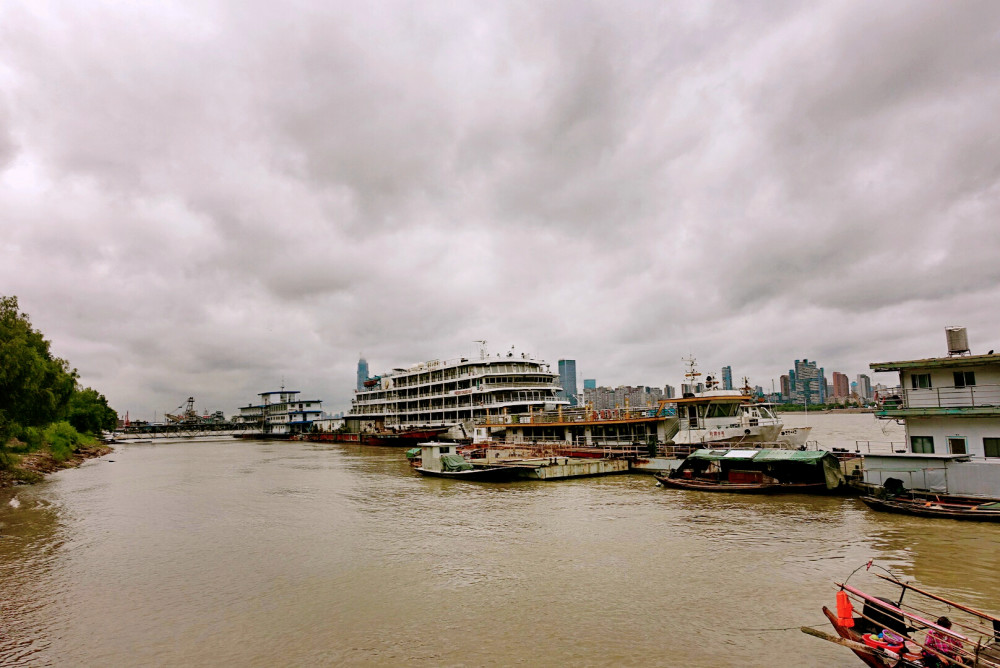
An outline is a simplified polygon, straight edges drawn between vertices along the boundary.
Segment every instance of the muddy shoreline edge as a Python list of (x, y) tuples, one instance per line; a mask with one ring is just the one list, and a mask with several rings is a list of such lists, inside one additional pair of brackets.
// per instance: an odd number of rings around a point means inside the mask
[(4, 488), (37, 483), (43, 481), (48, 474), (65, 469), (76, 468), (89, 459), (97, 458), (113, 452), (113, 447), (106, 444), (98, 444), (91, 446), (81, 446), (65, 460), (60, 462), (55, 460), (49, 452), (36, 452), (20, 455), (20, 462), (10, 469), (0, 470), (0, 488)]

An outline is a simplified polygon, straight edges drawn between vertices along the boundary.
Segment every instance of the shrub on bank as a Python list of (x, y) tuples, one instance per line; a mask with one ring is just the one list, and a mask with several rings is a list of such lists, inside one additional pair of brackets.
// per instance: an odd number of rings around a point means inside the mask
[(15, 436), (8, 444), (10, 451), (16, 453), (27, 453), (39, 450), (43, 444), (43, 429), (36, 427), (23, 427), (16, 430)]
[(81, 443), (81, 436), (77, 430), (67, 422), (61, 421), (50, 425), (44, 430), (43, 437), (48, 446), (54, 460), (60, 462), (65, 461)]
[[(81, 435), (82, 431), (99, 437), (103, 430), (113, 430), (117, 422), (116, 412), (108, 405), (105, 397), (92, 388), (81, 388), (78, 383), (78, 373), (64, 360), (53, 355), (50, 342), (32, 326), (27, 314), (20, 312), (17, 297), (0, 296), (0, 471), (10, 471), (19, 456), (49, 448), (54, 461), (64, 462), (81, 446), (95, 445), (97, 439)], [(9, 474), (0, 477), (0, 483), (11, 478)]]

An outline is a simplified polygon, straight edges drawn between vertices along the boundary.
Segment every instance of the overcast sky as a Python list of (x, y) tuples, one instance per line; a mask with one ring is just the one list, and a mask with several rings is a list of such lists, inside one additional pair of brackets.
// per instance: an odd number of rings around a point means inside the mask
[(878, 361), (942, 355), (947, 325), (967, 325), (973, 353), (1000, 347), (1000, 2), (981, 2), (344, 2), (125, 2), (24, 0), (0, 3), (0, 294), (12, 295), (63, 357), (120, 412), (151, 419), (195, 396), (198, 409), (229, 413), (282, 384), (323, 400), (329, 412), (348, 409), (360, 352), (376, 373), (417, 362), (471, 354), (481, 338), (497, 353), (513, 346), (549, 360), (576, 358), (579, 375), (605, 384), (679, 385), (688, 353), (709, 373), (725, 365), (766, 389), (800, 357), (854, 377)]

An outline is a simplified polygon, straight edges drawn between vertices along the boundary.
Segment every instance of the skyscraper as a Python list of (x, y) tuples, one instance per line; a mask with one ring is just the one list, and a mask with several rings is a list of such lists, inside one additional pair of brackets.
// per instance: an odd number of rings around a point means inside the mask
[(794, 368), (789, 371), (789, 379), (792, 401), (799, 404), (812, 405), (826, 403), (826, 381), (823, 368), (818, 368), (817, 363), (804, 359), (795, 361)]
[(728, 365), (721, 368), (723, 390), (733, 390), (732, 374), (731, 366)]
[(359, 391), (363, 389), (363, 383), (369, 378), (369, 368), (366, 360), (363, 356), (358, 360), (357, 371), (357, 385), (356, 389)]
[(572, 407), (578, 405), (577, 390), (577, 377), (576, 373), (575, 360), (560, 359), (558, 362), (558, 371), (562, 388), (560, 395), (564, 398), (569, 400)]
[(861, 400), (867, 401), (872, 399), (872, 387), (870, 377), (864, 374), (859, 374), (857, 377), (857, 392)]
[(838, 399), (847, 398), (850, 392), (848, 377), (844, 374), (836, 371), (833, 374), (833, 397)]
[(783, 400), (788, 401), (791, 397), (790, 375), (780, 375), (780, 392)]

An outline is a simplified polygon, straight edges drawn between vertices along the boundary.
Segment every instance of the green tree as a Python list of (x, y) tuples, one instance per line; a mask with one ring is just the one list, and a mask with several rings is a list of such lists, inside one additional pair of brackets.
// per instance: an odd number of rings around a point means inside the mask
[(110, 408), (105, 397), (92, 388), (86, 388), (74, 393), (70, 398), (67, 410), (67, 421), (79, 432), (100, 436), (103, 430), (113, 430), (117, 425), (117, 414), (115, 410)]
[(52, 355), (49, 342), (31, 324), (27, 314), (20, 313), (17, 297), (0, 297), (0, 460), (5, 459), (2, 450), (12, 434), (22, 427), (46, 426), (63, 415), (76, 386), (77, 372), (70, 369), (67, 362)]

